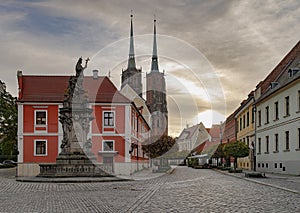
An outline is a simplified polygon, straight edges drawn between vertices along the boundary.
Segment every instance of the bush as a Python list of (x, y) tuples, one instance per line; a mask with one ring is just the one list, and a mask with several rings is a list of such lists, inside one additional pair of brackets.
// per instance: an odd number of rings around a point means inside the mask
[(252, 178), (265, 178), (266, 177), (264, 173), (254, 172), (247, 172), (246, 174), (245, 172), (245, 177)]
[(0, 169), (11, 168), (15, 167), (15, 165), (11, 164), (2, 164), (1, 166), (0, 164)]
[(242, 169), (238, 169), (234, 170), (234, 168), (230, 168), (229, 171), (229, 173), (242, 173), (243, 170)]

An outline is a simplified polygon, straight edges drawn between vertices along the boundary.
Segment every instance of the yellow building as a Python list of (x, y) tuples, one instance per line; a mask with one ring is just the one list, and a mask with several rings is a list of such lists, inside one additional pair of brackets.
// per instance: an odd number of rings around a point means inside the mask
[(251, 168), (252, 170), (254, 165), (253, 160), (253, 147), (255, 139), (255, 129), (254, 116), (253, 105), (254, 99), (253, 92), (251, 92), (248, 96), (248, 98), (242, 102), (240, 107), (239, 108), (237, 114), (235, 115), (237, 127), (236, 126), (237, 134), (237, 140), (245, 142), (249, 147), (250, 149), (249, 155), (248, 157), (240, 158), (238, 160), (238, 168), (246, 169), (250, 170)]

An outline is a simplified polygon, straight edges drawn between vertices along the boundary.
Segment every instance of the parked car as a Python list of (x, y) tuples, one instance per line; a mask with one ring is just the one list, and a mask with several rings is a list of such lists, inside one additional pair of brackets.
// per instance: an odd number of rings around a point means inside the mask
[(16, 167), (17, 164), (18, 163), (12, 160), (5, 160), (4, 162), (3, 160), (3, 165), (15, 165)]

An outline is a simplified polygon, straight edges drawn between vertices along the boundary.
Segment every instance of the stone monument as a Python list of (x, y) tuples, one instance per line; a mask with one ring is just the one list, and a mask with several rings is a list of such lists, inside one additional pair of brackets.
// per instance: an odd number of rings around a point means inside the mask
[(40, 164), (40, 172), (39, 177), (103, 177), (112, 176), (110, 171), (105, 171), (105, 168), (96, 162), (96, 158), (91, 151), (91, 139), (87, 137), (90, 126), (90, 121), (93, 121), (92, 112), (93, 110), (88, 107), (88, 96), (86, 92), (83, 88), (83, 81), (84, 77), (83, 72), (86, 67), (89, 60), (87, 57), (84, 68), (82, 66), (82, 58), (79, 59), (76, 65), (76, 76), (70, 76), (68, 87), (64, 95), (63, 108), (60, 108), (59, 113), (59, 117), (63, 130), (63, 139), (61, 145), (61, 151), (56, 159), (56, 164)]

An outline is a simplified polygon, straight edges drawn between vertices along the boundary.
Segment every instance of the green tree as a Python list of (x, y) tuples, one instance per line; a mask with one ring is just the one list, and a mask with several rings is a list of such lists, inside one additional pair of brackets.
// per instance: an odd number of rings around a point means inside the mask
[(1, 87), (2, 85), (3, 90), (0, 91), (0, 135), (1, 147), (0, 145), (2, 155), (12, 155), (17, 154), (17, 99), (10, 94), (10, 93), (6, 91), (5, 86), (5, 84), (1, 81), (0, 80)]
[(226, 157), (224, 150), (225, 145), (223, 142), (221, 145), (220, 143), (212, 156), (212, 158), (216, 158), (217, 159), (217, 163), (219, 166), (219, 159), (221, 159), (221, 164), (222, 162), (224, 157)]
[(229, 157), (233, 157), (234, 159), (234, 169), (236, 172), (237, 164), (237, 158), (244, 157), (248, 156), (249, 154), (249, 148), (246, 143), (239, 141), (235, 141), (237, 142), (228, 143), (225, 145), (224, 150), (225, 155)]
[(156, 139), (151, 138), (143, 143), (146, 144), (142, 146), (143, 151), (148, 154), (150, 158), (155, 158), (160, 156), (164, 154), (168, 151), (173, 147), (175, 143), (175, 139), (170, 136), (163, 136), (158, 139), (154, 140)]

